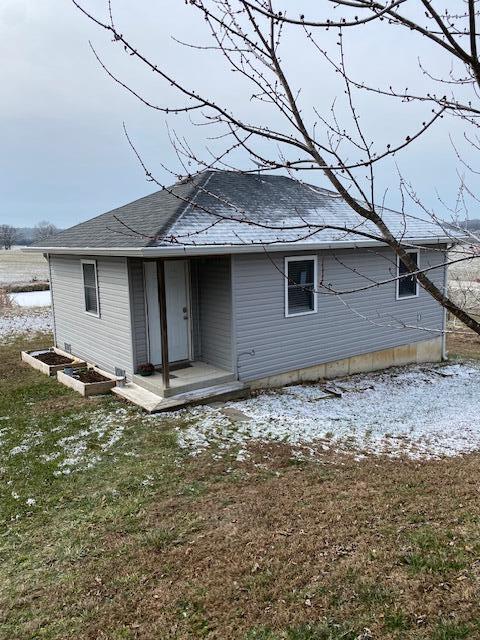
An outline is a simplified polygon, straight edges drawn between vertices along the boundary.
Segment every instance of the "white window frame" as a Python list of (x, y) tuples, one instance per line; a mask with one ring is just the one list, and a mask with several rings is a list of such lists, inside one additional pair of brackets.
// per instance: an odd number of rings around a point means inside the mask
[[(97, 261), (95, 260), (81, 259), (82, 282), (83, 294), (83, 299), (84, 313), (91, 316), (95, 317), (100, 318), (100, 300), (99, 295), (98, 274), (98, 270)], [(95, 282), (97, 305), (97, 313), (95, 313), (86, 309), (85, 288), (84, 272), (83, 265), (86, 264), (94, 264)]]
[[(313, 314), (317, 312), (317, 294), (316, 290), (317, 286), (317, 255), (307, 255), (305, 256), (293, 256), (285, 257), (284, 262), (284, 277), (285, 281), (284, 292), (285, 316), (287, 318)], [(293, 313), (289, 313), (288, 297), (289, 287), (289, 280), (288, 275), (289, 271), (288, 267), (290, 262), (306, 261), (307, 260), (312, 260), (314, 264), (314, 281), (313, 302), (314, 306), (313, 310), (299, 312)]]
[[(396, 300), (399, 301), (407, 300), (419, 297), (419, 287), (418, 278), (415, 279), (416, 289), (416, 293), (412, 295), (404, 296), (399, 296), (400, 278), (405, 276), (400, 276), (400, 256), (397, 255), (397, 260), (396, 262), (397, 266), (396, 277), (397, 275), (396, 284)], [(420, 249), (410, 249), (405, 252), (410, 255), (417, 255), (417, 270), (420, 270)], [(408, 278), (408, 274), (404, 274), (407, 276)]]

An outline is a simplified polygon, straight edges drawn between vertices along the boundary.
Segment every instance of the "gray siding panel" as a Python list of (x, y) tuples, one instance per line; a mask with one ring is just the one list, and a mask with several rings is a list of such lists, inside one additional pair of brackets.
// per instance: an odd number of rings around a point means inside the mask
[(210, 258), (197, 261), (199, 319), (198, 319), (201, 360), (211, 364), (228, 370), (232, 370), (231, 332), (231, 311), (232, 307), (231, 288), (231, 275), (230, 258)]
[(143, 264), (141, 260), (130, 260), (128, 261), (130, 284), (131, 311), (132, 327), (133, 353), (135, 369), (139, 365), (148, 361), (148, 337), (145, 300)]
[[(364, 291), (342, 296), (318, 294), (318, 313), (294, 317), (285, 317), (284, 291), (285, 279), (283, 275), (285, 255), (302, 255), (273, 253), (269, 257), (262, 254), (235, 255), (233, 259), (234, 283), (234, 307), (236, 311), (236, 350), (242, 357), (239, 362), (239, 377), (243, 380), (250, 380), (365, 353), (429, 339), (440, 335), (443, 321), (443, 308), (421, 288), (418, 298), (396, 300), (396, 282), (392, 282)], [(390, 250), (382, 248), (374, 250), (346, 250), (317, 252), (319, 280), (337, 290), (348, 290), (394, 277), (396, 272), (396, 258)], [(444, 254), (438, 250), (421, 250), (421, 267), (440, 265), (444, 260)], [(429, 271), (429, 276), (439, 287), (443, 287), (444, 267)], [(255, 355), (245, 355), (253, 349)], [(435, 330), (426, 332), (423, 328)]]
[(100, 257), (90, 256), (97, 261), (99, 293), (100, 318), (85, 313), (81, 259), (77, 256), (50, 256), (55, 315), (56, 339), (58, 348), (63, 348), (65, 342), (70, 343), (74, 354), (112, 373), (116, 367), (125, 369), (130, 376), (133, 371), (130, 304), (129, 299), (129, 282), (126, 258)]

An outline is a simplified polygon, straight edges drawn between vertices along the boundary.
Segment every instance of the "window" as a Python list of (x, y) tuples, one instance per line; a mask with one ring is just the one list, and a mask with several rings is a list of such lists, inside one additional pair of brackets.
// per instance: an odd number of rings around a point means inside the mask
[(316, 256), (303, 256), (301, 257), (285, 257), (285, 313), (286, 317), (314, 313), (317, 311), (317, 296), (314, 290), (316, 285), (317, 275), (317, 261)]
[(90, 314), (97, 316), (99, 316), (98, 284), (96, 261), (82, 261), (83, 282), (84, 288), (85, 311)]
[[(418, 296), (418, 283), (416, 275), (409, 275), (409, 270), (397, 255), (397, 299), (409, 298)], [(419, 266), (419, 250), (413, 250), (411, 251), (407, 251), (408, 254), (414, 261), (418, 269)]]

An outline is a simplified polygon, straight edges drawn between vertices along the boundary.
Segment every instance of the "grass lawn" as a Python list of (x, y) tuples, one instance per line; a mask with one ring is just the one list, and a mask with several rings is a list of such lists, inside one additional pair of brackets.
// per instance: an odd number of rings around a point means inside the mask
[(286, 445), (259, 445), (248, 461), (238, 462), (234, 453), (207, 453), (190, 459), (176, 445), (175, 427), (181, 426), (182, 416), (152, 418), (107, 396), (88, 401), (18, 362), (20, 349), (48, 343), (48, 336), (35, 336), (0, 345), (0, 638), (7, 640), (78, 638), (87, 639), (133, 639), (348, 640), (374, 638), (446, 640), (480, 638), (479, 592), (480, 588), (480, 454), (421, 463), (370, 458), (359, 462), (330, 453), (308, 464), (292, 458)]

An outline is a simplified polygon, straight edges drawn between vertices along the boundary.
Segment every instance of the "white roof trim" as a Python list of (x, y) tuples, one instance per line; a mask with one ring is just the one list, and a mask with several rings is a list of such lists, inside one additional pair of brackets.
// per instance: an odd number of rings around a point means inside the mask
[[(308, 243), (300, 243), (296, 242), (288, 243), (231, 245), (198, 245), (151, 247), (111, 247), (107, 248), (89, 247), (27, 247), (21, 251), (29, 252), (55, 254), (96, 255), (105, 255), (150, 258), (159, 257), (195, 256), (200, 255), (219, 255), (262, 252), (295, 251), (305, 251), (347, 248), (357, 248), (381, 246), (386, 246), (386, 243), (372, 240), (366, 241), (347, 241)], [(452, 244), (453, 238), (446, 237), (438, 237), (403, 239), (403, 244), (407, 246), (411, 244), (416, 245)]]

